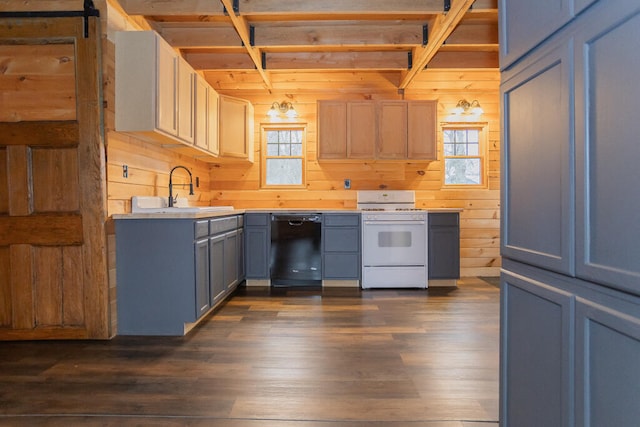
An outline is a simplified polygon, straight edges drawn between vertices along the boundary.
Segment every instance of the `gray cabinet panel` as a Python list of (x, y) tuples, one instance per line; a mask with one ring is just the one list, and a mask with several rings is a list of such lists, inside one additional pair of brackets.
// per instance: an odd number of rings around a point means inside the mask
[(576, 389), (577, 405), (577, 426), (627, 426), (638, 425), (640, 417), (640, 319), (614, 309), (580, 299), (577, 305), (577, 342), (578, 356)]
[(196, 241), (194, 251), (195, 249), (195, 277), (196, 283), (195, 287), (196, 297), (196, 317), (198, 318), (208, 311), (211, 306), (210, 304), (209, 285), (209, 246), (208, 239), (205, 237), (204, 239)]
[(428, 213), (428, 279), (458, 279), (460, 276), (460, 248), (459, 217), (459, 213)]
[(323, 216), (322, 239), (322, 275), (323, 279), (332, 280), (359, 280), (361, 275), (361, 246), (360, 217), (360, 213), (325, 213)]
[(324, 279), (330, 280), (335, 279), (351, 279), (355, 280), (359, 278), (361, 273), (360, 260), (360, 253), (326, 253), (324, 256), (325, 267), (323, 269), (323, 273)]
[(324, 250), (327, 252), (358, 252), (359, 248), (359, 228), (330, 228), (325, 225), (324, 240), (325, 238)]
[(245, 271), (246, 278), (253, 279), (269, 279), (270, 227), (270, 214), (262, 213), (246, 213), (244, 221), (245, 226), (244, 235)]
[(210, 266), (210, 283), (209, 281), (211, 300), (211, 304), (213, 304), (224, 296), (226, 289), (224, 277), (225, 266), (224, 251), (224, 235), (219, 235), (214, 237), (209, 238), (209, 246), (210, 258), (209, 262)]
[(237, 244), (238, 234), (235, 230), (224, 235), (224, 279), (226, 288), (230, 289), (238, 283), (238, 242)]
[(528, 51), (543, 41), (550, 34), (568, 22), (573, 17), (572, 8), (573, 0), (499, 0), (500, 48), (500, 65), (503, 70)]
[(572, 116), (573, 95), (570, 80), (572, 70), (570, 48), (566, 42), (560, 42), (558, 48), (537, 53), (522, 66), (511, 71), (501, 88), (504, 113), (504, 136), (502, 181), (502, 253), (506, 256), (568, 274), (573, 274), (574, 266), (574, 206), (573, 161)]
[(640, 230), (637, 217), (640, 207), (638, 184), (640, 180), (640, 152), (638, 148), (640, 95), (636, 82), (640, 73), (640, 38), (637, 33), (640, 26), (640, 5), (636, 3), (593, 16), (576, 36), (577, 106), (576, 114), (578, 209), (577, 249), (578, 253), (577, 274), (581, 277), (640, 295)]
[(507, 274), (502, 275), (501, 316), (501, 387), (502, 391), (501, 418), (504, 427), (538, 427), (569, 426), (573, 411), (570, 386), (571, 374), (573, 299), (568, 293), (553, 289), (553, 287)]

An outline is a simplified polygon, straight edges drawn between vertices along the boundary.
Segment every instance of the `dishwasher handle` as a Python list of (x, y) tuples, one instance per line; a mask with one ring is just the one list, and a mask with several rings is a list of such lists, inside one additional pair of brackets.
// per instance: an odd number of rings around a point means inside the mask
[(306, 222), (319, 223), (321, 222), (321, 218), (320, 214), (306, 214), (302, 215), (288, 214), (273, 214), (272, 217), (272, 221), (284, 222), (288, 222), (289, 226), (300, 226)]

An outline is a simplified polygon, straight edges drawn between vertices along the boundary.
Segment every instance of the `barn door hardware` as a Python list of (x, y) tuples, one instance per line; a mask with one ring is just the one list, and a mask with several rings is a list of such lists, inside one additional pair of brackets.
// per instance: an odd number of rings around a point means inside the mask
[(424, 24), (422, 28), (422, 37), (423, 35), (422, 45), (423, 47), (427, 45), (428, 43), (428, 24)]
[(413, 58), (412, 51), (409, 51), (408, 54), (408, 64), (407, 68), (410, 69), (413, 67)]
[(266, 52), (262, 51), (261, 54), (261, 65), (263, 70), (266, 69), (266, 61), (267, 59)]
[(34, 11), (12, 12), (0, 12), (0, 18), (51, 18), (74, 17), (84, 17), (84, 37), (89, 38), (89, 28), (88, 17), (100, 17), (99, 11), (95, 7), (92, 0), (84, 0), (84, 11)]

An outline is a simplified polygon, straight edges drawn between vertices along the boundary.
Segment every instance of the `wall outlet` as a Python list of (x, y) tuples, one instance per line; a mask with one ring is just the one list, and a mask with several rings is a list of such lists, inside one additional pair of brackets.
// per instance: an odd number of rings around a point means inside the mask
[(123, 165), (122, 170), (123, 178), (128, 178), (128, 165), (124, 164), (126, 165)]
[(351, 187), (351, 183), (350, 179), (345, 179), (344, 182), (344, 189), (350, 189)]

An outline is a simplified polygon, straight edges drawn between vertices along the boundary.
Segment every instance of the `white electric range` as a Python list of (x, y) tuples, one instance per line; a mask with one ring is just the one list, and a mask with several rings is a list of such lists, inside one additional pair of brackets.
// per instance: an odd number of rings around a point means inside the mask
[(362, 211), (362, 278), (361, 285), (363, 289), (374, 288), (428, 288), (427, 227), (427, 211), (415, 209), (415, 192), (402, 190), (385, 191), (381, 190), (357, 191), (357, 208)]

